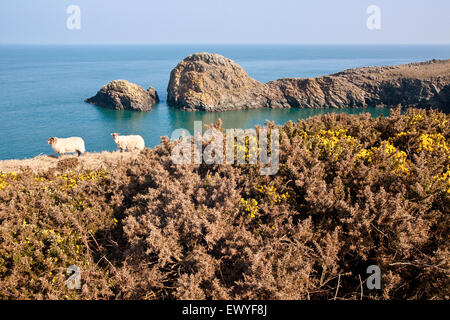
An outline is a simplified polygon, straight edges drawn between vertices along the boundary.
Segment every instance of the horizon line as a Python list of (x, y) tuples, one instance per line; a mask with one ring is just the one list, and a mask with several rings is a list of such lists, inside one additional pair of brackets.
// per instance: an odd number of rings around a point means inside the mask
[(8, 42), (4, 43), (0, 43), (0, 46), (14, 45), (29, 46), (212, 46), (216, 45), (233, 46), (262, 46), (266, 45), (271, 46), (315, 46), (313, 45), (322, 46), (450, 46), (450, 43), (226, 43), (228, 42), (220, 43), (21, 43)]

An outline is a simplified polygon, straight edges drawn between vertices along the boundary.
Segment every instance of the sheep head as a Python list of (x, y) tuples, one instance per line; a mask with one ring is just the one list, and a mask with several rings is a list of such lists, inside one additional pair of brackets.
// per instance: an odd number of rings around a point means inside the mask
[(116, 141), (116, 140), (119, 135), (119, 133), (111, 133), (112, 138), (113, 136), (114, 141)]
[(50, 137), (47, 142), (47, 144), (53, 145), (52, 144), (56, 143), (57, 139), (56, 137)]

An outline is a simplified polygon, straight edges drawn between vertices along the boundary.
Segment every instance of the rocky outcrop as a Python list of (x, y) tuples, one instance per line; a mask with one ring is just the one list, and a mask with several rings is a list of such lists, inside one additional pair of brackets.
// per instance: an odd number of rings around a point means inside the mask
[(252, 78), (236, 63), (218, 54), (197, 53), (187, 57), (172, 70), (168, 90), (168, 105), (188, 110), (220, 111), (259, 108), (322, 108), (329, 107), (334, 108), (380, 106), (394, 106), (398, 105), (449, 108), (450, 60), (433, 60), (427, 62), (396, 66), (351, 69), (331, 75), (314, 78), (290, 78), (261, 83)]
[(155, 89), (151, 87), (147, 90), (145, 90), (140, 86), (125, 80), (114, 80), (101, 88), (94, 97), (89, 98), (84, 101), (101, 107), (117, 110), (146, 111), (151, 110), (153, 105), (159, 102), (159, 98)]
[(266, 105), (271, 92), (269, 87), (253, 79), (238, 65), (229, 59), (217, 54), (201, 53), (197, 53), (189, 56), (178, 64), (171, 72), (168, 90), (168, 104), (174, 106), (184, 109), (191, 110), (220, 111), (249, 108), (258, 108)]

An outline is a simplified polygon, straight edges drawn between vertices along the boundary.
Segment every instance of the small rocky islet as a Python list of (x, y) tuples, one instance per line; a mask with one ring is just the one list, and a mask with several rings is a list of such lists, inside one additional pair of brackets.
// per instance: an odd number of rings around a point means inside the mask
[(125, 80), (113, 80), (99, 90), (95, 96), (85, 99), (85, 102), (109, 109), (119, 110), (142, 111), (148, 111), (152, 109), (153, 105), (159, 102), (159, 98), (155, 89), (151, 86), (147, 91), (138, 85)]
[[(264, 108), (303, 108), (392, 107), (400, 104), (407, 107), (432, 107), (439, 108), (446, 112), (450, 112), (450, 60), (432, 60), (424, 62), (393, 66), (354, 68), (328, 75), (312, 78), (286, 78), (262, 83), (249, 76), (242, 67), (230, 59), (218, 54), (204, 53), (195, 53), (185, 58), (171, 71), (167, 94), (167, 103), (172, 107), (190, 111), (222, 111)], [(103, 107), (120, 110), (149, 111), (155, 103), (159, 102), (158, 94), (154, 88), (146, 90), (125, 80), (115, 80), (106, 85), (93, 97), (84, 101)]]

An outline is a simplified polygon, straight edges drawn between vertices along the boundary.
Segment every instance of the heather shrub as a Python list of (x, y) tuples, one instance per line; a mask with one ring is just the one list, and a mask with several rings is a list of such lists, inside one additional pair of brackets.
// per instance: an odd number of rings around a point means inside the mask
[[(63, 163), (55, 170), (34, 174), (27, 171), (0, 175), (0, 293), (2, 298), (85, 299), (409, 299), (449, 299), (449, 245), (450, 161), (448, 115), (432, 110), (409, 109), (403, 115), (398, 108), (388, 117), (372, 118), (368, 115), (330, 114), (280, 125), (280, 169), (274, 176), (260, 176), (260, 164), (210, 165), (175, 165), (169, 155), (178, 142), (163, 138), (160, 146), (145, 150), (130, 164), (119, 164), (104, 171), (69, 170), (76, 163)], [(81, 290), (67, 290), (65, 269), (73, 263), (81, 267), (83, 284)], [(366, 267), (378, 264), (382, 273), (382, 290), (367, 290)], [(222, 130), (220, 121), (210, 127)]]

